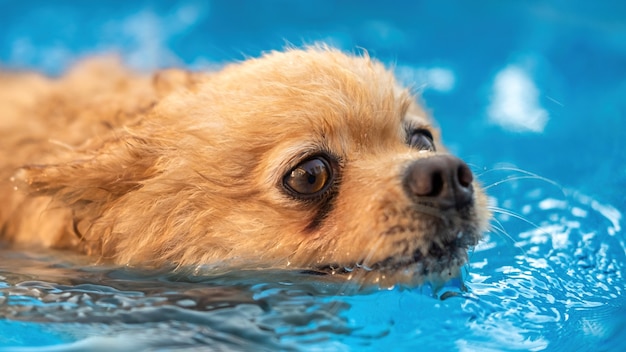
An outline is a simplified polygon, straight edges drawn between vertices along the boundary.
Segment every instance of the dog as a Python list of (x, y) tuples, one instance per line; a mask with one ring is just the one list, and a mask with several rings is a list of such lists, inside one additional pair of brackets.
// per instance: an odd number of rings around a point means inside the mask
[(83, 62), (56, 80), (28, 72), (0, 74), (0, 239), (14, 245), (72, 249), (94, 257), (94, 261), (144, 267), (187, 267), (296, 269), (358, 278), (363, 281), (418, 284), (458, 276), (467, 259), (467, 250), (478, 243), (490, 220), (486, 195), (465, 163), (445, 150), (440, 133), (410, 90), (399, 84), (392, 72), (367, 54), (347, 54), (327, 46), (319, 45), (300, 49), (291, 48), (225, 66), (217, 72), (193, 72), (169, 68), (150, 75), (135, 73), (112, 59), (94, 59)]

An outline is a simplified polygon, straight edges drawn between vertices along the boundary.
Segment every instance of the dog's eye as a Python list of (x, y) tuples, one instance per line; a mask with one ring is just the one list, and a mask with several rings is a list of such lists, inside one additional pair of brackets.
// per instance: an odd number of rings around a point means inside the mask
[(317, 157), (303, 161), (287, 174), (284, 179), (284, 184), (286, 188), (300, 195), (308, 196), (317, 194), (325, 190), (330, 183), (332, 177), (330, 165), (323, 157)]
[(408, 138), (407, 144), (412, 147), (421, 150), (435, 151), (435, 146), (433, 137), (431, 132), (425, 129), (417, 129), (412, 131)]

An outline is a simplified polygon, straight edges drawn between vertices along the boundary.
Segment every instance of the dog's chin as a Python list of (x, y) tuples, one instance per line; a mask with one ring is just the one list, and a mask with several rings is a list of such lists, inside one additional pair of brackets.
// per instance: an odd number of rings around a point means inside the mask
[(437, 286), (460, 276), (460, 269), (468, 260), (468, 250), (477, 243), (473, 240), (468, 240), (473, 236), (464, 236), (460, 233), (455, 240), (447, 242), (432, 243), (429, 249), (425, 251), (417, 249), (410, 256), (394, 255), (370, 264), (363, 261), (347, 264), (328, 264), (317, 266), (311, 273), (322, 275), (342, 276), (361, 285), (377, 285), (383, 287), (391, 287), (397, 284), (409, 286), (415, 286), (427, 283)]

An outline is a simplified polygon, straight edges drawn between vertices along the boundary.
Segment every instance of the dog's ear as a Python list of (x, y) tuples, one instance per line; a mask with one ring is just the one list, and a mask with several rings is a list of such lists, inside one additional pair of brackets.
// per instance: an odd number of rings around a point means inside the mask
[(29, 165), (20, 168), (13, 178), (17, 188), (22, 189), (31, 196), (47, 196), (52, 198), (56, 204), (69, 207), (74, 215), (75, 223), (84, 219), (93, 219), (98, 217), (120, 197), (142, 187), (142, 181), (150, 178), (159, 173), (156, 168), (158, 156), (145, 140), (129, 134), (125, 134), (108, 140), (96, 146), (87, 147), (80, 151), (70, 151), (59, 162), (47, 164)]

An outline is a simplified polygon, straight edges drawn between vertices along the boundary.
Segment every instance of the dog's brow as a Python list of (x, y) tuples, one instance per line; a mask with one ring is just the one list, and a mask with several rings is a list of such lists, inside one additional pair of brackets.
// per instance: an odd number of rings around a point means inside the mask
[(399, 98), (400, 104), (400, 117), (404, 120), (407, 113), (412, 103), (413, 99), (412, 95), (406, 90), (405, 90), (400, 93), (398, 100)]
[(405, 93), (402, 93), (398, 98), (398, 103), (397, 118), (399, 118), (399, 122), (402, 124), (406, 124), (408, 120), (408, 116), (412, 102), (411, 96)]

